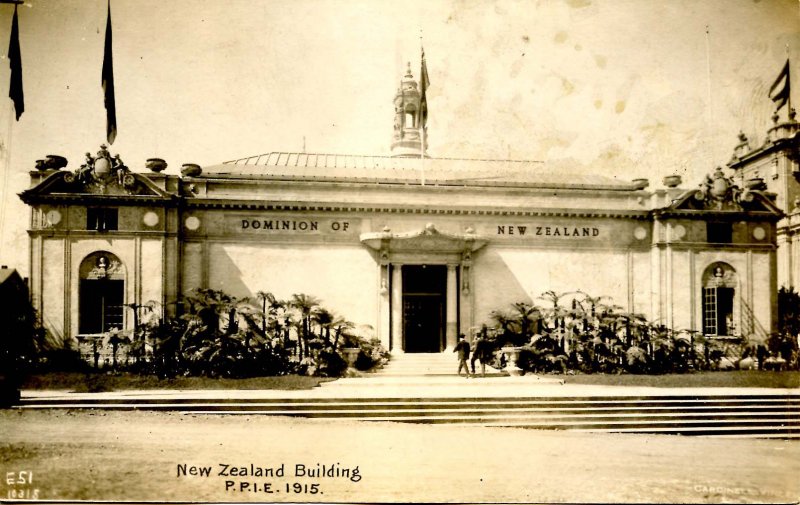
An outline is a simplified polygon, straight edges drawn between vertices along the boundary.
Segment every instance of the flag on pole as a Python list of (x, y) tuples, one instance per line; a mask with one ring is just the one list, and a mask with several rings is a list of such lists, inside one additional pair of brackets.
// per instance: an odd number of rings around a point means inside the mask
[(790, 94), (790, 78), (789, 61), (787, 57), (786, 62), (780, 74), (770, 88), (769, 92), (769, 96), (776, 104), (776, 111), (779, 110), (788, 102)]
[(8, 53), (10, 68), (10, 78), (9, 97), (13, 101), (16, 114), (16, 120), (19, 120), (24, 111), (24, 99), (22, 79), (22, 68), (17, 11), (17, 5), (15, 5), (10, 38)]
[(107, 117), (107, 123), (106, 127), (108, 144), (113, 144), (117, 134), (116, 110), (113, 71), (112, 42), (112, 31), (110, 7), (110, 0), (108, 1), (108, 12), (105, 36), (104, 57), (103, 62), (101, 83), (104, 93), (104, 100)]
[(428, 109), (427, 108), (427, 104), (426, 91), (430, 84), (425, 59), (424, 48), (422, 48), (421, 55), (420, 87), (420, 105), (419, 110), (418, 125), (420, 129), (424, 130), (426, 126)]

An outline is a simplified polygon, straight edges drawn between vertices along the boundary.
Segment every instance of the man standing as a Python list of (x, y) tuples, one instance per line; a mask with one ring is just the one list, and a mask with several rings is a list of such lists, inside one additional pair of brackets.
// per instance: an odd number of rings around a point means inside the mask
[(485, 378), (485, 365), (489, 358), (489, 346), (483, 331), (477, 335), (478, 336), (475, 342), (471, 360), (470, 362), (473, 376), (476, 374), (475, 361), (478, 360), (481, 366), (481, 376)]
[(466, 378), (470, 378), (470, 371), (467, 362), (470, 352), (470, 345), (466, 342), (464, 334), (460, 334), (458, 338), (458, 342), (453, 351), (458, 353), (458, 357), (459, 363), (458, 370), (457, 374), (460, 376), (461, 369), (464, 368), (466, 374)]

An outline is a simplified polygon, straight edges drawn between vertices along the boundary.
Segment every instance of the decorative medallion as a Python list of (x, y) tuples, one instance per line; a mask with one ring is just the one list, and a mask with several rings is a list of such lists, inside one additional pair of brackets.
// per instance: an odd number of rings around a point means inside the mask
[(45, 216), (47, 225), (51, 226), (55, 226), (61, 221), (62, 217), (61, 213), (57, 210), (54, 209), (47, 212)]
[(144, 214), (143, 219), (144, 224), (149, 227), (153, 227), (157, 225), (159, 221), (159, 217), (158, 214), (152, 211), (149, 211)]
[(638, 240), (644, 240), (647, 236), (647, 231), (644, 227), (640, 226), (639, 226), (635, 228), (634, 233), (634, 237)]
[(672, 229), (674, 238), (678, 240), (682, 240), (685, 237), (686, 233), (686, 229), (683, 225), (677, 224), (679, 225), (675, 225)]
[(752, 233), (754, 238), (759, 241), (763, 240), (766, 236), (766, 231), (763, 227), (759, 226), (758, 226), (754, 228)]
[(194, 231), (198, 229), (200, 225), (200, 219), (195, 216), (190, 216), (186, 218), (185, 223), (186, 228), (190, 230)]

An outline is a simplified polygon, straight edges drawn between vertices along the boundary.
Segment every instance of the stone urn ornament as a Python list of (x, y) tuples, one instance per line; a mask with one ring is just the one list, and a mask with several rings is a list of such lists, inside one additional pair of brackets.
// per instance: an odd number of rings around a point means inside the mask
[(505, 356), (507, 364), (503, 371), (507, 372), (511, 376), (518, 376), (522, 375), (522, 369), (518, 365), (519, 356), (522, 348), (514, 346), (501, 347), (501, 350)]
[(158, 173), (162, 172), (167, 168), (168, 164), (164, 159), (158, 158), (148, 158), (146, 161), (146, 167), (153, 172)]
[[(66, 167), (68, 162), (66, 158), (62, 156), (50, 154), (46, 156), (46, 158), (44, 161), (44, 168), (52, 170), (58, 170), (62, 168)], [(37, 166), (38, 168), (38, 161)]]
[(663, 178), (663, 184), (668, 188), (676, 188), (681, 184), (682, 180), (680, 175), (668, 175)]
[(202, 168), (198, 164), (188, 163), (183, 163), (181, 171), (182, 176), (187, 177), (196, 177), (200, 176), (202, 172)]
[(351, 348), (347, 347), (342, 349), (342, 353), (345, 360), (347, 364), (347, 369), (344, 375), (348, 377), (360, 376), (360, 373), (356, 370), (355, 365), (357, 359), (360, 352), (361, 352), (360, 348)]

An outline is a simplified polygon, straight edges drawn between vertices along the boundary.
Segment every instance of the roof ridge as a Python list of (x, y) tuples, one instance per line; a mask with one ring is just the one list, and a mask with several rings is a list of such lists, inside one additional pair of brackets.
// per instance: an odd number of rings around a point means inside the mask
[[(397, 157), (389, 155), (359, 154), (337, 153), (313, 153), (290, 151), (271, 151), (269, 152), (221, 162), (221, 164), (250, 164), (249, 161), (255, 159), (256, 161), (252, 164), (257, 164), (263, 158), (269, 159), (273, 156), (277, 156), (279, 160), (282, 155), (288, 158), (293, 155), (298, 156), (325, 156), (350, 157), (364, 159), (379, 159), (398, 160), (417, 159), (406, 157)], [(448, 157), (433, 157), (429, 156), (424, 159), (433, 160), (462, 161), (495, 162), (512, 163), (546, 163), (542, 160), (508, 159), (492, 158), (470, 158)]]

